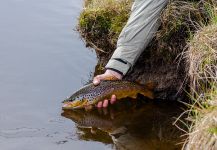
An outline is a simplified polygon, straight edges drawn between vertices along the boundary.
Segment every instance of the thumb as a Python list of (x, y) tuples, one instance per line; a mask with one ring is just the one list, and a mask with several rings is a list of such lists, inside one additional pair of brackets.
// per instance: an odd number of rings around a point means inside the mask
[(99, 76), (94, 77), (93, 82), (94, 85), (96, 85), (100, 84), (101, 78), (102, 80), (102, 75), (97, 75)]

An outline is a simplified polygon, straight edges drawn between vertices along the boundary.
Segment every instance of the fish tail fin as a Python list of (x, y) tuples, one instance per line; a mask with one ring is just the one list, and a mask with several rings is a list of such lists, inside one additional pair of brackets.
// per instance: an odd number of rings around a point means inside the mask
[(139, 94), (143, 94), (142, 95), (149, 98), (150, 99), (154, 99), (154, 95), (153, 91), (149, 90), (145, 90), (143, 91)]
[(144, 85), (146, 89), (153, 91), (154, 89), (157, 85), (157, 83), (155, 83), (152, 81), (148, 81), (148, 83), (147, 81), (145, 85)]
[(143, 95), (151, 99), (154, 99), (154, 88), (155, 88), (157, 84), (151, 81), (148, 81), (148, 83), (147, 81), (145, 85), (144, 83), (144, 90), (140, 93)]

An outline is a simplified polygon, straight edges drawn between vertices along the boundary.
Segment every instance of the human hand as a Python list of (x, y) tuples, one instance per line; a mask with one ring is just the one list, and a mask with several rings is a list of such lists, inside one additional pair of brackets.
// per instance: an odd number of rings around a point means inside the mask
[[(103, 80), (121, 80), (123, 76), (124, 75), (119, 74), (119, 73), (112, 70), (109, 70), (108, 68), (104, 74), (98, 75), (95, 77), (94, 76), (93, 83), (95, 85), (101, 84), (99, 83)], [(109, 103), (109, 100), (111, 104), (114, 104), (116, 100), (116, 96), (114, 95), (112, 95), (110, 100), (106, 99), (105, 100), (98, 103), (97, 106), (99, 108), (103, 108), (101, 107), (105, 108), (108, 107)]]

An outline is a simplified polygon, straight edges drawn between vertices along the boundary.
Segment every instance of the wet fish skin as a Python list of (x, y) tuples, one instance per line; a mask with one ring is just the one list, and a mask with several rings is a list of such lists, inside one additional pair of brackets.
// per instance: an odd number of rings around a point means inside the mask
[(95, 86), (93, 83), (86, 85), (76, 92), (71, 96), (62, 102), (64, 103), (63, 108), (64, 109), (70, 109), (83, 108), (90, 105), (93, 105), (105, 99), (109, 99), (113, 94), (116, 95), (117, 99), (121, 99), (123, 98), (130, 97), (135, 99), (136, 98), (138, 93), (139, 93), (151, 99), (153, 99), (153, 93), (150, 89), (145, 86), (133, 82), (120, 80), (111, 81), (107, 80), (108, 81), (101, 81), (100, 85)]

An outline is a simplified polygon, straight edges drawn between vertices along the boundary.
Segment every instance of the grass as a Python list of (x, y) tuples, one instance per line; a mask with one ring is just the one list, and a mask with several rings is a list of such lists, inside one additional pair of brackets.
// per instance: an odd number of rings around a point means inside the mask
[(217, 5), (215, 4), (213, 5), (205, 4), (210, 19), (209, 24), (204, 24), (194, 35), (190, 40), (188, 44), (189, 47), (185, 54), (186, 60), (187, 58), (188, 73), (190, 81), (191, 94), (192, 104), (188, 106), (190, 106), (189, 115), (188, 115), (192, 123), (189, 128), (189, 137), (186, 141), (185, 145), (185, 149), (189, 150), (198, 149), (215, 149), (217, 145), (217, 136), (216, 132), (217, 126), (217, 68), (217, 24), (216, 20), (217, 16)]
[[(196, 0), (171, 0), (168, 5), (165, 9), (162, 14), (161, 19), (162, 24), (154, 39), (146, 50), (148, 54), (151, 50), (151, 56), (148, 61), (155, 61), (163, 60), (164, 63), (170, 63), (174, 61), (179, 53), (182, 52), (187, 43), (187, 39), (198, 29), (199, 25), (203, 24), (208, 21), (206, 5)], [(116, 48), (116, 44), (118, 37), (120, 33), (127, 21), (130, 13), (132, 2), (134, 0), (85, 0), (84, 10), (82, 12), (79, 18), (78, 30), (88, 46), (94, 48), (99, 58), (104, 57), (107, 61), (111, 55)], [(145, 53), (144, 58), (147, 61), (146, 55)], [(145, 62), (148, 63), (154, 63), (152, 62)]]
[(212, 134), (217, 135), (217, 127), (212, 127), (208, 129), (208, 132)]
[(217, 117), (217, 89), (216, 82), (209, 90), (203, 91), (204, 93), (199, 94), (199, 92), (197, 96), (193, 96), (196, 98), (192, 98), (193, 104), (188, 106), (190, 106), (190, 107), (188, 115), (188, 120), (191, 120), (191, 123), (188, 123), (188, 131), (187, 133), (188, 137), (186, 140), (184, 145), (186, 150), (203, 149), (214, 149), (217, 145)]
[(187, 54), (189, 66), (189, 74), (192, 82), (191, 83), (191, 87), (197, 91), (203, 91), (213, 84), (213, 82), (216, 82), (217, 58), (217, 50), (216, 52), (217, 46), (217, 38), (216, 40), (217, 34), (217, 23), (206, 27), (203, 27), (203, 30), (199, 32), (195, 35), (193, 39), (190, 43), (190, 47), (188, 52), (187, 50)]
[(85, 8), (83, 12), (81, 14), (79, 18), (78, 30), (81, 34), (81, 35), (85, 40), (88, 46), (95, 48), (97, 51), (98, 56), (103, 56), (101, 55), (107, 56), (107, 54), (113, 52), (111, 51), (115, 49), (117, 39), (123, 27), (126, 23), (129, 16), (130, 11), (132, 2), (132, 0), (86, 0), (85, 3)]

